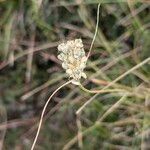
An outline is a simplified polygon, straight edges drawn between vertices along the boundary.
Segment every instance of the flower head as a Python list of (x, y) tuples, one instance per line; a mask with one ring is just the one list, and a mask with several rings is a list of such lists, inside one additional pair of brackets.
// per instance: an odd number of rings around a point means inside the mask
[(85, 56), (85, 52), (83, 46), (82, 40), (80, 39), (76, 39), (74, 40), (70, 40), (66, 42), (64, 42), (58, 45), (58, 51), (61, 53), (58, 55), (58, 59), (62, 61), (62, 66), (66, 71), (69, 77), (73, 79), (72, 82), (74, 84), (80, 84), (80, 81), (81, 77), (86, 78), (86, 74), (83, 72), (85, 67), (86, 67), (87, 57)]

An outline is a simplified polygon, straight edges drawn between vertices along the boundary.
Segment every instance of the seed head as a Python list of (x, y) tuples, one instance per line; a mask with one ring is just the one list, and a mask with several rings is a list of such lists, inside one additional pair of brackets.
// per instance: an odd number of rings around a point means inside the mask
[(81, 77), (86, 78), (86, 74), (83, 72), (85, 67), (86, 67), (87, 57), (85, 56), (85, 52), (83, 46), (82, 40), (80, 39), (76, 39), (74, 40), (70, 40), (66, 42), (64, 42), (58, 45), (58, 51), (61, 53), (58, 55), (58, 59), (62, 61), (62, 66), (66, 71), (69, 77), (73, 79), (72, 82), (74, 84), (79, 85)]

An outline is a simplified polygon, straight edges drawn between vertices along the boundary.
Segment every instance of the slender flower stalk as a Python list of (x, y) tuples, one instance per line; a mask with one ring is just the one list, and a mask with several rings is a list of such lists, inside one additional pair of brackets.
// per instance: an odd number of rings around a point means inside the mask
[(43, 119), (46, 109), (52, 97), (63, 87), (67, 85), (72, 82), (70, 79), (69, 81), (65, 83), (55, 90), (51, 95), (44, 106), (43, 110), (42, 111), (41, 117), (40, 118), (40, 122), (39, 123), (37, 132), (33, 143), (31, 149), (32, 150), (34, 149), (38, 136), (40, 131)]
[(116, 92), (125, 92), (125, 90), (121, 89), (112, 89), (100, 90), (94, 89), (96, 90), (89, 90), (85, 88), (81, 83), (79, 86), (83, 91), (84, 91), (88, 93), (94, 94), (99, 93), (103, 93)]
[(91, 53), (94, 42), (95, 41), (98, 30), (99, 23), (99, 19), (100, 15), (99, 17), (100, 11), (100, 7), (101, 3), (99, 3), (97, 9), (97, 20), (95, 30), (94, 36), (92, 42), (88, 53), (87, 58), (89, 58)]

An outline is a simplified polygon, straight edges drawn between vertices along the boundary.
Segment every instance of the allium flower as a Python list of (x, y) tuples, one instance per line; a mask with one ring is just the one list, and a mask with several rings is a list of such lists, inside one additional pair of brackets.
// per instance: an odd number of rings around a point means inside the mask
[(69, 77), (73, 79), (72, 82), (74, 84), (79, 85), (81, 77), (86, 78), (86, 74), (83, 72), (85, 67), (86, 67), (87, 57), (85, 56), (85, 52), (83, 46), (82, 40), (80, 39), (74, 39), (76, 40), (72, 40), (65, 42), (64, 42), (58, 45), (58, 51), (61, 53), (58, 55), (58, 59), (62, 61), (62, 66), (66, 71)]

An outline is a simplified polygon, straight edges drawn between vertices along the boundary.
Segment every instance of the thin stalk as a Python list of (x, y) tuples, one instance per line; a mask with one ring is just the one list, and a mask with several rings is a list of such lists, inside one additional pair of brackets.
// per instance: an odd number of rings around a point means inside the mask
[(42, 111), (41, 118), (40, 116), (40, 121), (38, 127), (38, 129), (36, 135), (34, 139), (34, 141), (32, 145), (31, 150), (33, 150), (35, 146), (37, 140), (41, 127), (44, 115), (46, 109), (52, 97), (62, 88), (72, 82), (71, 81), (70, 79), (69, 81), (65, 83), (55, 90), (51, 95), (44, 106), (43, 110)]
[(114, 89), (100, 90), (89, 90), (85, 88), (81, 83), (79, 86), (83, 91), (84, 91), (88, 93), (94, 94), (99, 93), (103, 93), (116, 92), (123, 92), (125, 90), (119, 89)]
[(90, 56), (93, 45), (96, 38), (97, 33), (98, 29), (99, 21), (99, 14), (100, 10), (99, 12), (100, 8), (100, 3), (98, 4), (97, 13), (97, 21), (95, 31), (95, 33), (91, 44), (87, 57), (88, 59), (89, 57)]

